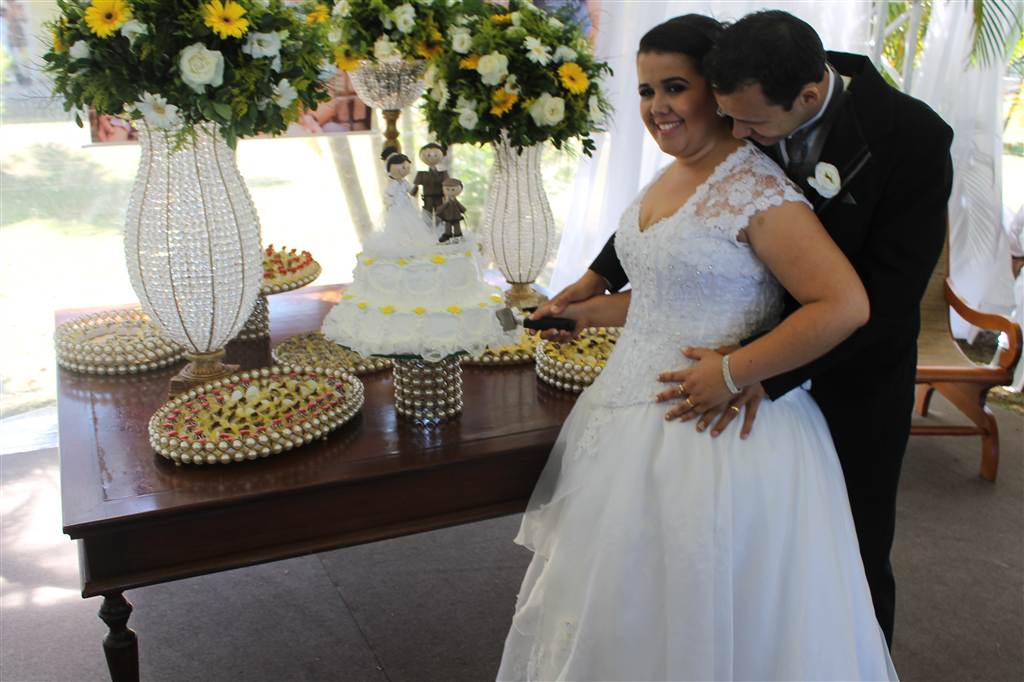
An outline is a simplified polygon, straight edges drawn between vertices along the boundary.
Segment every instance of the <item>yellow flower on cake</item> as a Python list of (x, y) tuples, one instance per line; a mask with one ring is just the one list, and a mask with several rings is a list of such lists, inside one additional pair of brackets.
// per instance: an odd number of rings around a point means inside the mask
[(242, 5), (232, 0), (222, 3), (221, 0), (212, 0), (201, 7), (205, 25), (215, 32), (223, 40), (229, 37), (240, 38), (248, 31), (249, 21), (243, 17), (247, 12)]
[(519, 99), (518, 95), (503, 88), (499, 88), (492, 96), (492, 106), (489, 112), (496, 116), (501, 117), (510, 111)]
[(357, 306), (358, 308), (362, 310), (366, 310), (368, 308), (368, 304), (365, 302), (360, 302)]
[(364, 265), (369, 266), (373, 265), (375, 261), (376, 260), (372, 258), (368, 258), (363, 261)]
[(431, 260), (436, 264), (440, 265), (446, 263), (446, 258), (442, 255), (439, 254), (432, 256)]
[(585, 92), (589, 86), (589, 80), (580, 66), (573, 62), (568, 62), (559, 67), (558, 72), (563, 86), (569, 91), (575, 94), (581, 94)]
[(339, 69), (348, 72), (355, 70), (359, 66), (360, 60), (357, 56), (352, 55), (347, 46), (339, 46), (334, 49), (335, 62)]
[(490, 296), (491, 300), (496, 303), (501, 303), (503, 299), (502, 298), (499, 294), (494, 294)]
[(312, 25), (324, 22), (328, 20), (330, 11), (325, 4), (317, 4), (309, 13), (306, 17), (306, 23)]
[(413, 312), (418, 315), (423, 315), (426, 311), (427, 310), (423, 307), (416, 307)]
[(460, 307), (455, 305), (454, 305), (447, 307), (447, 311), (453, 315), (457, 315), (461, 313), (462, 311)]
[(387, 315), (394, 313), (395, 309), (392, 305), (385, 305), (380, 307), (381, 312)]
[(408, 260), (404, 258), (400, 258), (397, 262), (398, 262), (398, 264), (402, 266), (407, 265), (409, 261)]
[(108, 38), (131, 16), (129, 7), (124, 0), (94, 0), (85, 11), (85, 21), (89, 29), (100, 38)]

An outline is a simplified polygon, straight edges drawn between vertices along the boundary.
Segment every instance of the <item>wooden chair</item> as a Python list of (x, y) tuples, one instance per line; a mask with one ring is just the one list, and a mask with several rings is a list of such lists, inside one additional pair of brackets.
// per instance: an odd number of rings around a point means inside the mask
[[(985, 480), (994, 481), (997, 475), (999, 452), (999, 439), (997, 422), (985, 403), (988, 391), (993, 387), (1011, 384), (1015, 365), (1021, 357), (1022, 339), (1021, 327), (1004, 316), (979, 312), (969, 307), (956, 295), (949, 279), (948, 240), (921, 302), (921, 329), (918, 341), (917, 385), (915, 412), (927, 417), (930, 401), (936, 390), (972, 421), (973, 425), (913, 425), (911, 435), (980, 435), (982, 440), (980, 475)], [(997, 360), (989, 365), (977, 365), (965, 356), (952, 336), (949, 321), (950, 308), (971, 324), (983, 329), (1006, 333), (1009, 338), (1009, 347), (999, 353)]]

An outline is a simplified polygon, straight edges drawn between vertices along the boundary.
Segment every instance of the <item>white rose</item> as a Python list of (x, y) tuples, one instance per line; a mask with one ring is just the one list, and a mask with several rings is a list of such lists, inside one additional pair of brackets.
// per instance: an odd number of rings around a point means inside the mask
[(551, 27), (558, 29), (562, 28), (564, 25), (560, 20), (555, 17), (550, 17), (548, 21)]
[(531, 61), (541, 66), (547, 65), (551, 60), (550, 48), (545, 45), (538, 39), (532, 36), (527, 36), (524, 41), (524, 47), (526, 48), (527, 58)]
[(520, 11), (515, 11), (510, 14), (511, 24), (516, 27), (520, 27), (522, 22), (522, 17)]
[(839, 192), (841, 188), (841, 178), (838, 170), (834, 165), (824, 162), (818, 162), (815, 167), (815, 177), (807, 179), (808, 184), (820, 195), (824, 198), (830, 198), (836, 196)]
[(463, 96), (464, 95), (459, 95), (457, 102), (454, 108), (456, 111), (460, 111), (470, 109), (475, 111), (476, 107), (476, 102)]
[(559, 97), (552, 97), (549, 93), (545, 93), (529, 108), (529, 112), (535, 123), (538, 127), (556, 125), (563, 120), (565, 113), (565, 100)]
[(139, 36), (148, 34), (148, 27), (141, 22), (135, 19), (130, 19), (123, 24), (120, 29), (121, 34), (128, 39), (131, 45), (134, 46), (134, 42)]
[(274, 97), (274, 102), (283, 109), (288, 107), (297, 97), (298, 94), (296, 88), (292, 85), (288, 79), (282, 79), (273, 87)]
[(396, 8), (392, 11), (392, 17), (397, 28), (403, 33), (409, 34), (415, 27), (415, 9), (410, 3), (406, 3)]
[(179, 70), (183, 81), (196, 92), (200, 94), (204, 94), (206, 85), (217, 87), (223, 83), (224, 61), (223, 55), (219, 51), (209, 50), (200, 43), (195, 43), (181, 50), (178, 62)]
[(279, 34), (275, 32), (268, 33), (250, 32), (247, 37), (241, 48), (242, 52), (249, 55), (254, 58), (274, 57), (279, 54), (281, 47), (281, 38)]
[(556, 62), (574, 62), (578, 56), (576, 51), (569, 47), (562, 45), (557, 48), (554, 53), (553, 58)]
[(271, 70), (275, 72), (275, 73), (280, 72), (282, 64), (280, 55), (275, 56), (271, 63)]
[(90, 49), (88, 43), (82, 39), (72, 44), (69, 49), (69, 55), (75, 59), (88, 59), (90, 55)]
[[(464, 26), (470, 23), (471, 19), (468, 15), (461, 14), (455, 18), (455, 24), (458, 26)], [(460, 0), (455, 0), (456, 3)], [(449, 4), (451, 5), (451, 0)]]
[(465, 54), (469, 52), (471, 48), (472, 38), (468, 29), (462, 28), (457, 28), (453, 31), (452, 40), (452, 49), (459, 54)]
[(467, 130), (471, 130), (475, 128), (479, 120), (476, 112), (471, 109), (466, 109), (461, 111), (458, 120), (460, 125)]
[(429, 64), (424, 73), (422, 79), (426, 88), (429, 89), (433, 88), (437, 78), (437, 69), (434, 63)]
[(445, 80), (439, 79), (431, 90), (431, 97), (437, 102), (440, 109), (444, 109), (446, 107), (447, 101), (450, 95), (449, 89)]
[(165, 98), (158, 94), (152, 94), (148, 92), (144, 92), (141, 100), (135, 103), (135, 107), (141, 112), (147, 124), (158, 129), (168, 129), (181, 122), (178, 113), (178, 108), (174, 105), (169, 104)]
[(389, 38), (387, 35), (383, 35), (374, 43), (374, 55), (377, 60), (385, 60), (398, 54), (396, 46)]
[(332, 13), (334, 16), (343, 18), (348, 16), (350, 12), (350, 3), (346, 0), (339, 0), (333, 5)]
[(477, 70), (481, 77), (482, 82), (486, 85), (497, 85), (508, 73), (508, 58), (496, 51), (481, 57), (477, 66)]
[(520, 94), (520, 88), (518, 87), (518, 83), (516, 74), (510, 74), (507, 78), (504, 85), (504, 89), (509, 92), (515, 94)]

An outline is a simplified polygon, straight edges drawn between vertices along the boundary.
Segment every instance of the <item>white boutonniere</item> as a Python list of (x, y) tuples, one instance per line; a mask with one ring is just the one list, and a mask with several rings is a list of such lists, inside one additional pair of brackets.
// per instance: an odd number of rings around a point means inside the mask
[(841, 178), (838, 170), (834, 165), (824, 162), (818, 162), (815, 167), (815, 176), (807, 179), (808, 184), (820, 195), (824, 198), (828, 199), (837, 195), (841, 188)]

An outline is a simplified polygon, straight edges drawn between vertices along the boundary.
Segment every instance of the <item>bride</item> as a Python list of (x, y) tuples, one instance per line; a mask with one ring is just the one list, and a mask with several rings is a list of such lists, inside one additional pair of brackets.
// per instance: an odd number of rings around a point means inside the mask
[[(667, 421), (656, 399), (659, 371), (686, 361), (678, 351), (686, 346), (721, 347), (770, 331), (735, 353), (731, 370), (738, 383), (750, 384), (808, 362), (833, 347), (868, 319), (868, 302), (861, 282), (795, 187), (778, 167), (751, 144), (733, 138), (701, 73), (701, 62), (721, 27), (711, 18), (688, 14), (655, 27), (641, 39), (637, 62), (641, 116), (660, 148), (674, 158), (626, 209), (616, 235), (616, 249), (634, 287), (631, 292), (596, 297), (565, 309), (581, 326), (626, 325), (605, 370), (580, 398), (566, 422), (533, 495), (516, 541), (535, 552), (523, 582), (498, 675), (499, 680), (821, 680), (896, 679), (870, 600), (840, 467), (824, 418), (806, 390), (761, 405), (757, 430), (742, 440), (735, 429), (714, 440), (677, 421)], [(785, 287), (803, 306), (777, 325)]]

